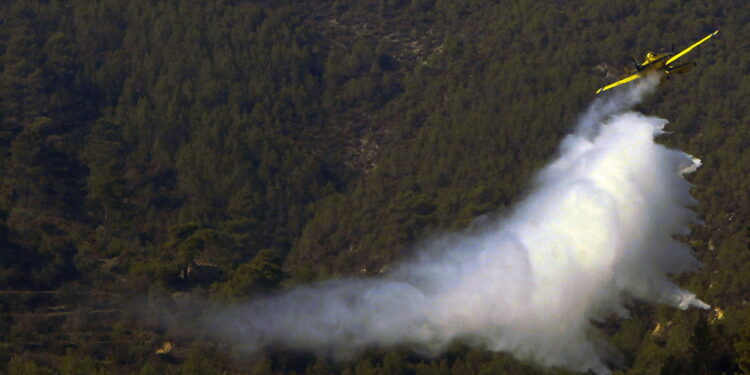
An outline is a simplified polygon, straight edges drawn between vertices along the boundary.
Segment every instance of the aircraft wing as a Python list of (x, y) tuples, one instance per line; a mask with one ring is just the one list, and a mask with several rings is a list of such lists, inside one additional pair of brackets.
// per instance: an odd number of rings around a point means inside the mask
[(596, 91), (596, 95), (604, 91), (620, 85), (634, 80), (639, 78), (643, 76), (639, 73), (637, 73), (623, 79), (606, 86), (601, 88)]
[(668, 59), (665, 63), (665, 65), (667, 65), (684, 55), (689, 52), (696, 47), (709, 39), (714, 36), (720, 31), (718, 30), (717, 30), (685, 49)]

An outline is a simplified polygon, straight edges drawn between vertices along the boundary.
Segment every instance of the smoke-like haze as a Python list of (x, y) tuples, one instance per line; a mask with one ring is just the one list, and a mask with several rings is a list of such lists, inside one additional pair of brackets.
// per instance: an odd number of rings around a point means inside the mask
[(435, 354), (457, 341), (505, 352), (547, 366), (561, 366), (572, 370), (608, 373), (613, 351), (592, 323), (615, 314), (628, 315), (624, 304), (631, 299), (666, 304), (683, 309), (690, 307), (707, 308), (695, 295), (676, 286), (667, 276), (699, 267), (689, 248), (672, 237), (689, 233), (688, 225), (697, 219), (689, 207), (696, 203), (689, 193), (690, 185), (682, 176), (698, 168), (700, 161), (680, 151), (671, 150), (654, 142), (667, 121), (627, 111), (656, 86), (653, 79), (644, 82), (607, 99), (597, 99), (581, 118), (575, 132), (564, 139), (557, 158), (537, 174), (531, 192), (502, 219), (483, 225), (481, 230), (444, 235), (422, 244), (418, 258), (399, 266), (382, 278), (335, 280), (294, 288), (282, 294), (225, 309), (208, 319), (208, 329), (218, 337), (253, 351), (270, 345), (305, 350), (336, 358), (350, 358), (363, 348), (405, 344), (422, 353)]

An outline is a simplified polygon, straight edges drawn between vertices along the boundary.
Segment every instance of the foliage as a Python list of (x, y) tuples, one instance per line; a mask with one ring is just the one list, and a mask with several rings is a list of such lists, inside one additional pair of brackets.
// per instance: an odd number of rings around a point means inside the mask
[[(341, 364), (275, 351), (242, 366), (218, 359), (220, 350), (178, 329), (166, 311), (195, 299), (245, 301), (284, 286), (342, 275), (378, 273), (408, 255), (412, 246), (431, 232), (464, 228), (481, 215), (502, 211), (520, 198), (533, 173), (555, 154), (557, 145), (608, 74), (616, 76), (629, 57), (655, 48), (684, 45), (720, 25), (721, 37), (690, 54), (699, 64), (691, 74), (673, 80), (639, 108), (672, 120), (663, 142), (702, 158), (704, 166), (691, 176), (703, 224), (687, 239), (707, 267), (680, 280), (723, 314), (637, 308), (630, 320), (613, 322), (613, 342), (624, 354), (622, 373), (748, 372), (750, 270), (750, 111), (745, 103), (750, 91), (749, 6), (744, 1), (662, 0), (633, 4), (594, 1), (556, 2), (471, 0), (255, 1), (218, 0), (139, 2), (120, 0), (21, 0), (0, 3), (0, 224), (0, 295), (1, 369), (9, 373), (203, 373), (251, 369), (258, 373), (498, 373), (533, 374), (547, 371), (500, 354), (457, 346), (441, 357), (427, 360), (402, 349), (372, 351), (353, 363)], [(170, 359), (154, 356), (153, 349), (172, 335), (179, 348)], [(132, 311), (132, 302), (146, 299), (160, 308)]]

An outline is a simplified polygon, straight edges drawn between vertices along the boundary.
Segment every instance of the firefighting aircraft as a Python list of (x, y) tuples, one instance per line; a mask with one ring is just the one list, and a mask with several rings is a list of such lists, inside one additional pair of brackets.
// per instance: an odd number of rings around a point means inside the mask
[(696, 64), (692, 62), (687, 62), (679, 64), (673, 64), (673, 62), (717, 34), (720, 30), (716, 30), (702, 39), (678, 53), (673, 52), (660, 53), (656, 54), (652, 52), (648, 52), (644, 61), (640, 65), (633, 59), (634, 69), (626, 68), (626, 73), (630, 75), (618, 81), (598, 89), (596, 95), (602, 92), (645, 76), (653, 72), (658, 72), (664, 75), (662, 79), (669, 79), (670, 75), (675, 74), (681, 74), (687, 72)]

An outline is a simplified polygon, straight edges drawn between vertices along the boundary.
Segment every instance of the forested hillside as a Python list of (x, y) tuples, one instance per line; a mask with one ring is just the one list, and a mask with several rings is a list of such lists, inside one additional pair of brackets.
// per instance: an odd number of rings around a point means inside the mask
[(637, 109), (670, 120), (661, 142), (702, 158), (703, 166), (690, 177), (703, 224), (685, 238), (706, 267), (678, 281), (715, 308), (706, 312), (634, 304), (631, 319), (612, 319), (600, 325), (623, 356), (618, 374), (750, 373), (750, 108), (750, 3), (739, 0), (655, 0), (650, 2), (437, 0), (285, 1), (202, 0), (135, 1), (117, 0), (19, 0), (0, 2), (0, 371), (10, 374), (219, 374), (223, 373), (372, 374), (567, 374), (520, 362), (507, 355), (459, 345), (437, 358), (424, 358), (404, 348), (372, 349), (351, 362), (336, 362), (280, 348), (255, 358), (237, 358), (230, 347), (190, 334), (190, 317), (181, 306), (202, 301), (228, 304), (302, 283), (350, 275), (378, 275), (409, 255), (417, 240), (433, 233), (464, 228), (482, 214), (500, 213), (521, 198), (535, 171), (548, 162), (600, 86), (618, 76), (632, 55), (687, 45), (719, 27), (721, 36), (690, 53), (697, 64), (691, 73), (672, 80)]

